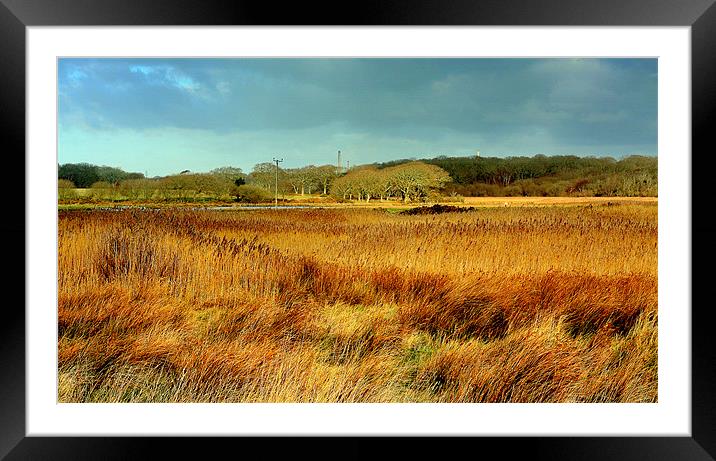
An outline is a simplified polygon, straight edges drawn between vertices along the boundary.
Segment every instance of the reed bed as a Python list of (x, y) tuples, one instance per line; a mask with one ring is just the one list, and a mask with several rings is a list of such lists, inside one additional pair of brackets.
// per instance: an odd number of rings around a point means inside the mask
[(469, 212), (409, 217), (384, 210), (325, 209), (228, 211), (149, 210), (71, 211), (59, 213), (58, 263), (58, 402), (653, 402), (657, 400), (657, 207), (653, 204), (530, 208), (487, 208)]

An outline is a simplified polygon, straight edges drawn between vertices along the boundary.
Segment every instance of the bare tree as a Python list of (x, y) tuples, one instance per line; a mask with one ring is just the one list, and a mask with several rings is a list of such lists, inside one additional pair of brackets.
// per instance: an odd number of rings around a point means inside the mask
[(404, 202), (426, 198), (431, 190), (440, 189), (451, 180), (447, 172), (436, 166), (418, 162), (411, 162), (380, 170), (374, 167), (362, 167), (354, 169), (333, 181), (331, 190), (334, 195), (352, 199), (354, 195), (359, 200), (369, 201), (378, 195), (381, 199), (387, 198), (393, 193), (399, 193)]
[(254, 184), (269, 190), (273, 189), (275, 181), (276, 167), (272, 162), (265, 162), (255, 165), (249, 176), (250, 182)]
[(331, 183), (338, 175), (336, 172), (336, 167), (332, 165), (323, 165), (315, 169), (315, 173), (319, 186), (323, 188), (323, 195), (326, 195), (328, 192), (328, 188)]
[(433, 189), (440, 189), (451, 180), (450, 175), (439, 167), (419, 162), (411, 162), (386, 169), (386, 173), (389, 177), (388, 180), (392, 185), (401, 195), (404, 202), (426, 197), (428, 192)]
[(312, 190), (318, 186), (318, 179), (316, 172), (317, 168), (313, 165), (309, 165), (298, 169), (296, 171), (297, 180), (300, 186), (301, 191), (301, 195), (305, 195), (306, 192), (310, 195)]

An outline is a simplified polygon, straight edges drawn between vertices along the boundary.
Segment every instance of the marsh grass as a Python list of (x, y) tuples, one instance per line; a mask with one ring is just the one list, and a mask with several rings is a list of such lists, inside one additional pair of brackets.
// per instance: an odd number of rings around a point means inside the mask
[(62, 402), (654, 402), (657, 398), (657, 209), (653, 204), (586, 207), (498, 208), (423, 216), (406, 216), (379, 210), (263, 210), (228, 212), (174, 210), (64, 211), (59, 215), (58, 258), (58, 400)]

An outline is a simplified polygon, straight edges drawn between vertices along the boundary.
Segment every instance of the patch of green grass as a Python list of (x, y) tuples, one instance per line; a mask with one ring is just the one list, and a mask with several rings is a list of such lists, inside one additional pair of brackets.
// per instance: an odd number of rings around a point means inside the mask
[(396, 215), (399, 214), (404, 211), (411, 209), (411, 207), (400, 207), (396, 208), (379, 208), (379, 210), (382, 210), (387, 213)]
[(415, 331), (403, 341), (403, 360), (407, 363), (416, 365), (431, 356), (435, 351), (437, 349), (431, 336), (425, 332)]
[(85, 203), (74, 203), (72, 204), (58, 204), (58, 211), (75, 210), (89, 210), (97, 208), (98, 206), (97, 204)]

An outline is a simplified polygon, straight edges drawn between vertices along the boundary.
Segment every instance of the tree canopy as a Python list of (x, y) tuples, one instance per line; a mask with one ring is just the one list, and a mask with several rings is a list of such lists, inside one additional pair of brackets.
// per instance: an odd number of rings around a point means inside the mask
[(101, 181), (116, 185), (123, 180), (144, 178), (143, 173), (138, 173), (126, 172), (119, 168), (106, 166), (99, 166), (87, 163), (79, 163), (75, 164), (69, 163), (68, 164), (58, 165), (58, 179), (65, 179), (71, 181), (77, 188), (89, 188), (95, 183)]
[[(450, 157), (442, 155), (430, 159), (416, 160), (411, 159), (357, 166), (341, 173), (335, 165), (309, 165), (297, 168), (278, 168), (278, 187), (281, 194), (330, 194), (337, 198), (350, 200), (397, 199), (404, 201), (422, 201), (435, 194), (455, 196), (549, 196), (572, 195), (595, 196), (656, 196), (658, 183), (658, 158), (634, 155), (617, 160), (611, 157), (580, 157), (571, 155), (553, 156), (537, 155), (533, 157)], [(112, 189), (124, 195), (187, 197), (225, 196), (241, 186), (259, 187), (273, 194), (276, 186), (277, 167), (273, 162), (256, 164), (248, 176), (240, 168), (229, 166), (216, 168), (206, 173), (195, 173), (185, 170), (178, 174), (148, 179), (141, 173), (126, 172), (119, 168), (82, 163), (58, 165), (58, 187), (67, 190), (74, 188)]]
[(373, 197), (378, 197), (382, 199), (390, 197), (399, 197), (405, 202), (425, 199), (431, 191), (443, 188), (450, 180), (449, 174), (437, 166), (415, 161), (382, 169), (370, 166), (355, 168), (333, 181), (332, 191), (334, 195), (345, 199), (355, 197), (368, 201)]

